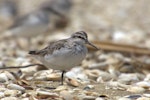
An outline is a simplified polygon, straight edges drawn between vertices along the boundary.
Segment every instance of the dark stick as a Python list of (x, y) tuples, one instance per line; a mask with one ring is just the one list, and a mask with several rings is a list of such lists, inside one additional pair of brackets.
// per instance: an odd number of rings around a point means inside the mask
[(14, 69), (17, 68), (15, 69), (20, 68), (25, 68), (38, 65), (39, 66), (45, 66), (41, 64), (28, 64), (30, 65), (22, 66), (12, 66), (1, 68), (0, 67), (0, 71), (2, 69)]

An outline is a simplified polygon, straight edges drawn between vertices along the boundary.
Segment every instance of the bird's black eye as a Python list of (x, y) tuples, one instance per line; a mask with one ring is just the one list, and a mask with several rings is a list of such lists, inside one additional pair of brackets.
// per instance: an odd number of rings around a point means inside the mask
[(83, 37), (79, 36), (77, 37), (83, 39), (85, 39)]

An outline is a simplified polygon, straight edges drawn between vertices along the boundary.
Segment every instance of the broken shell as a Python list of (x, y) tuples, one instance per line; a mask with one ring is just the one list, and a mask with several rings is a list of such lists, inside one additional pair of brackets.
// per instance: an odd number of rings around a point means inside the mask
[(137, 99), (135, 100), (150, 100), (150, 98), (145, 97), (141, 97)]
[(99, 95), (99, 93), (91, 91), (85, 91), (87, 90), (83, 91), (84, 94), (88, 96), (93, 96), (98, 97)]
[(4, 92), (5, 96), (20, 96), (22, 94), (21, 91), (17, 90), (7, 90)]
[(87, 90), (94, 89), (94, 85), (86, 85), (88, 86), (84, 87), (84, 90)]
[(108, 68), (108, 63), (106, 62), (103, 62), (99, 63), (93, 63), (88, 66), (88, 68), (93, 69), (102, 69), (103, 70)]
[(15, 80), (15, 78), (13, 74), (7, 71), (5, 71), (6, 75), (8, 78), (8, 79), (12, 80)]
[(73, 79), (67, 78), (66, 81), (67, 84), (75, 87), (78, 87), (79, 85), (78, 81), (75, 79)]
[(65, 90), (60, 92), (60, 97), (61, 95), (63, 99), (66, 100), (73, 100), (73, 95), (68, 91)]
[(36, 90), (36, 93), (38, 97), (39, 98), (43, 99), (50, 98), (58, 98), (60, 96), (56, 93), (53, 93), (45, 91), (38, 90), (37, 92)]
[(61, 79), (61, 74), (59, 73), (52, 73), (46, 76), (46, 80), (51, 81), (60, 81)]
[(87, 76), (87, 75), (82, 72), (81, 73), (81, 69), (73, 68), (73, 69), (65, 74), (67, 78), (73, 79), (77, 79), (79, 82), (84, 83), (88, 83), (89, 81), (88, 77)]
[(8, 80), (8, 78), (6, 74), (4, 73), (0, 73), (0, 82), (7, 82)]
[(97, 97), (99, 98), (94, 99), (97, 100), (105, 100), (105, 98)]
[(94, 80), (96, 80), (99, 76), (101, 71), (96, 69), (92, 70), (86, 70), (86, 73), (89, 77), (90, 78)]
[(119, 81), (109, 81), (111, 82), (107, 82), (106, 87), (106, 89), (108, 89), (112, 88), (113, 89), (125, 90), (130, 86), (117, 82)]
[(114, 77), (108, 73), (103, 71), (101, 71), (98, 78), (97, 77), (97, 82), (104, 82), (112, 80), (110, 79), (115, 79), (115, 77)]
[(132, 86), (128, 88), (127, 91), (134, 93), (144, 93), (146, 90), (144, 88), (137, 86)]
[(17, 41), (19, 47), (23, 49), (27, 49), (29, 44), (29, 41), (25, 38), (18, 38)]
[(82, 96), (82, 98), (81, 96), (82, 100), (95, 100), (97, 98), (93, 96)]
[(39, 80), (47, 80), (56, 81), (60, 80), (61, 74), (59, 73), (53, 73), (52, 74), (53, 70), (43, 70), (45, 71), (40, 71), (34, 74), (34, 79)]
[(141, 97), (141, 95), (137, 94), (134, 94), (125, 96), (124, 97), (132, 99), (137, 99)]
[(43, 71), (39, 71), (34, 74), (34, 77), (39, 76), (45, 76), (50, 74), (54, 71), (52, 70), (41, 70)]
[(130, 83), (135, 82), (139, 81), (139, 79), (137, 75), (138, 74), (128, 74), (122, 73), (124, 74), (120, 74), (118, 78), (118, 81), (124, 84), (132, 84)]
[(149, 81), (150, 79), (150, 74), (147, 74), (144, 80), (145, 81)]
[(122, 97), (117, 97), (116, 100), (131, 100), (133, 99)]
[(58, 91), (56, 92), (65, 90), (69, 89), (65, 86), (59, 86), (53, 91)]
[(21, 100), (16, 97), (5, 97), (0, 100)]
[(148, 97), (150, 98), (150, 94), (143, 94), (143, 96)]
[(142, 81), (141, 82), (137, 82), (136, 85), (141, 87), (149, 89), (150, 87), (150, 82)]
[(4, 93), (5, 92), (0, 92), (0, 98), (1, 98), (5, 96)]
[(11, 83), (12, 84), (8, 84), (7, 87), (7, 88), (17, 90), (22, 91), (24, 93), (25, 92), (25, 88), (19, 85)]
[(7, 71), (2, 71), (0, 74), (0, 82), (7, 82), (9, 80), (15, 80), (15, 79), (14, 75)]

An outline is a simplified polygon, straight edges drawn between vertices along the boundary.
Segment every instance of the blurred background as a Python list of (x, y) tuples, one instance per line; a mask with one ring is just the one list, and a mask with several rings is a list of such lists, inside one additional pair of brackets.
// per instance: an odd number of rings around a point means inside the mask
[[(80, 96), (88, 96), (84, 99), (78, 99), (81, 100), (87, 100), (86, 98), (90, 97), (88, 100), (99, 100), (95, 99), (95, 92), (99, 98), (101, 93), (103, 97), (110, 97), (110, 100), (121, 100), (119, 99), (111, 99), (112, 96), (118, 95), (122, 97), (124, 92), (129, 95), (137, 93), (138, 95), (132, 96), (134, 100), (136, 99), (133, 97), (139, 97), (139, 94), (145, 92), (150, 93), (150, 57), (150, 27), (150, 0), (0, 0), (0, 68), (12, 66), (19, 66), (19, 71), (12, 72), (12, 68), (10, 71), (0, 71), (0, 82), (7, 82), (8, 85), (1, 84), (1, 88), (5, 87), (7, 88), (10, 83), (14, 83), (24, 87), (34, 91), (26, 91), (20, 93), (28, 93), (26, 94), (20, 95), (21, 98), (26, 96), (30, 97), (34, 100), (36, 97), (43, 100), (43, 92), (39, 96), (37, 91), (42, 87), (42, 91), (48, 88), (47, 92), (52, 89), (46, 87), (53, 87), (53, 84), (59, 87), (59, 85), (53, 83), (60, 81), (60, 74), (54, 71), (54, 75), (52, 70), (40, 71), (44, 67), (37, 66), (25, 68), (20, 68), (20, 66), (25, 66), (31, 64), (40, 63), (35, 59), (31, 58), (27, 51), (34, 50), (38, 50), (42, 49), (50, 43), (50, 42), (70, 37), (71, 34), (78, 31), (85, 31), (88, 35), (89, 40), (101, 49), (98, 51), (88, 47), (90, 52), (80, 66), (77, 66), (69, 71), (72, 73), (68, 79), (69, 80), (75, 80), (69, 82), (82, 83), (76, 85), (69, 83), (68, 85), (74, 86), (77, 88), (67, 87), (70, 89), (62, 88), (54, 92), (54, 93), (62, 90), (71, 91), (73, 94), (72, 89), (77, 94), (73, 97)], [(0, 91), (0, 99), (2, 96), (5, 91)], [(105, 84), (97, 88), (96, 85), (100, 86), (99, 82)], [(116, 87), (112, 91), (107, 87)], [(64, 95), (65, 96), (60, 96), (61, 100), (68, 96)], [(40, 80), (33, 84), (32, 80), (36, 80)], [(91, 84), (87, 88), (86, 83)], [(38, 94), (33, 98), (32, 94)], [(16, 92), (16, 97), (18, 97), (18, 92)], [(53, 97), (58, 97), (54, 95), (49, 95)], [(93, 95), (90, 91), (94, 91)], [(117, 90), (117, 94), (113, 92)], [(141, 99), (143, 100), (150, 100), (149, 99)], [(50, 82), (51, 80), (52, 84), (46, 82)], [(92, 95), (94, 99), (91, 99)], [(39, 83), (44, 82), (46, 83)]]
[[(39, 35), (45, 35), (46, 32), (49, 38), (55, 34), (55, 35), (60, 33), (60, 37), (57, 36), (56, 39), (63, 38), (62, 35), (67, 36), (72, 33), (77, 31), (84, 30), (89, 34), (89, 38), (95, 40), (111, 40), (115, 42), (119, 42), (139, 45), (143, 46), (144, 41), (144, 46), (149, 47), (149, 40), (145, 39), (150, 37), (149, 36), (150, 29), (149, 28), (150, 21), (149, 17), (150, 15), (149, 0), (136, 1), (136, 0), (107, 0), (104, 1), (102, 0), (95, 1), (91, 0), (86, 1), (82, 0), (37, 0), (39, 1), (32, 0), (28, 1), (24, 0), (0, 0), (0, 27), (1, 37), (15, 36), (19, 37), (35, 38)], [(49, 9), (47, 8), (53, 9), (54, 11), (45, 12)]]
[(112, 0), (104, 0), (106, 1), (100, 0), (86, 0), (88, 1), (82, 0), (37, 0), (39, 1), (32, 0), (26, 1), (28, 0), (0, 0), (0, 44), (1, 48), (0, 49), (1, 53), (0, 55), (1, 59), (7, 56), (11, 57), (14, 56), (21, 56), (26, 57), (28, 51), (31, 50), (40, 49), (46, 46), (49, 42), (69, 37), (74, 32), (83, 30), (83, 31), (87, 32), (89, 37), (90, 41), (104, 41), (114, 43), (133, 45), (139, 47), (150, 48), (150, 39), (149, 41), (150, 33), (150, 11), (149, 0)]

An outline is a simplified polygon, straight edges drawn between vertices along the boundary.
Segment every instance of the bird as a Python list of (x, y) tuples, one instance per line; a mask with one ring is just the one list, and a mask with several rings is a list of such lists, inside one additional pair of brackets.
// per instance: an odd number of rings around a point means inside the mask
[(72, 0), (48, 0), (44, 2), (40, 5), (40, 8), (44, 9), (49, 8), (53, 10), (54, 11), (55, 11), (61, 15), (61, 17), (57, 17), (57, 18), (54, 23), (54, 24), (56, 28), (63, 28), (67, 26), (69, 22), (70, 13), (72, 12), (70, 12), (73, 5), (73, 4)]
[(7, 34), (11, 36), (21, 37), (25, 37), (29, 38), (36, 35), (41, 33), (46, 32), (46, 31), (48, 28), (49, 21), (48, 14), (42, 10), (38, 11), (36, 11), (34, 12), (21, 17), (15, 20), (15, 23), (10, 27), (9, 28), (4, 34)]
[(85, 58), (87, 53), (88, 53), (88, 48), (87, 50), (86, 44), (90, 45), (96, 49), (98, 50), (100, 49), (88, 41), (88, 36), (86, 32), (82, 31), (78, 31), (78, 32), (73, 33), (69, 38), (56, 41), (51, 43), (46, 47), (44, 49), (38, 50), (29, 51), (29, 54), (32, 55), (40, 61), (41, 61), (42, 64), (49, 69), (50, 68), (56, 70), (60, 70), (62, 71), (61, 78), (61, 83), (63, 86), (63, 79), (65, 71), (72, 68), (80, 64)]
[(65, 16), (69, 14), (67, 13), (69, 13), (71, 9), (73, 4), (72, 0), (48, 0), (44, 2), (40, 5), (42, 9), (43, 8), (50, 8)]
[(70, 9), (70, 5), (71, 3), (67, 0), (50, 0), (51, 2), (52, 3), (46, 2), (45, 3), (40, 5), (39, 9), (37, 9), (29, 13), (19, 17), (15, 19), (14, 24), (10, 26), (7, 30), (3, 32), (2, 36), (0, 38), (1, 39), (3, 40), (8, 37), (19, 37), (28, 38), (28, 39), (36, 36), (40, 34), (41, 34), (45, 33), (51, 29), (59, 27), (59, 26), (63, 28), (63, 27), (67, 25), (68, 21), (66, 16), (68, 15), (61, 12), (67, 11), (66, 12)]

